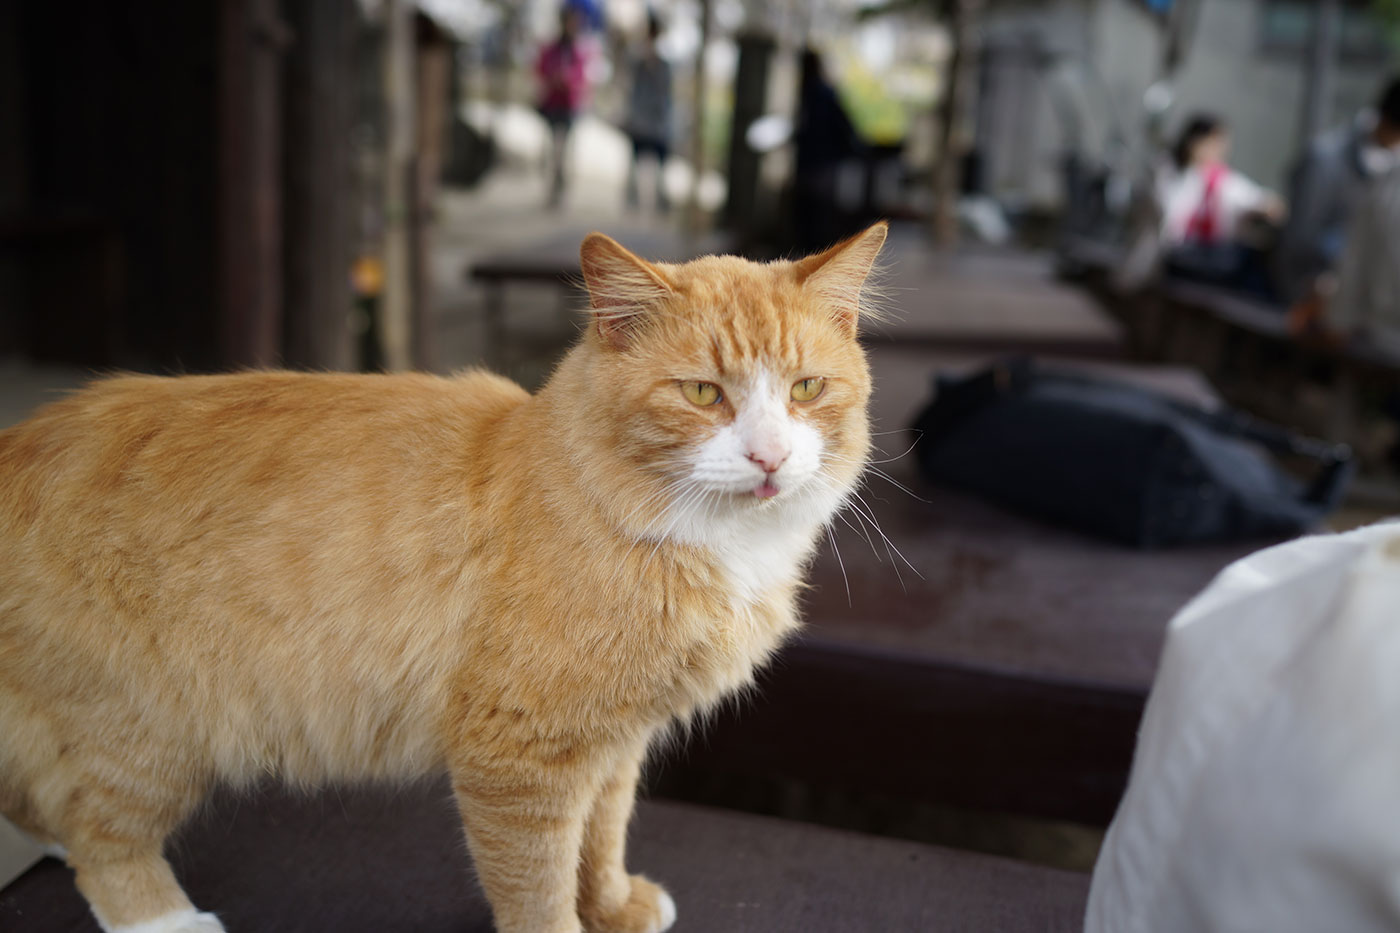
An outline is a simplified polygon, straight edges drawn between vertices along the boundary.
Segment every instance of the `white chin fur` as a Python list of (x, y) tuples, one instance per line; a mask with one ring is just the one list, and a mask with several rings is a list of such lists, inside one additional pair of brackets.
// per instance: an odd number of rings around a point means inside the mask
[(172, 912), (150, 920), (134, 924), (111, 926), (99, 920), (99, 924), (106, 933), (225, 933), (225, 929), (214, 914), (189, 909)]

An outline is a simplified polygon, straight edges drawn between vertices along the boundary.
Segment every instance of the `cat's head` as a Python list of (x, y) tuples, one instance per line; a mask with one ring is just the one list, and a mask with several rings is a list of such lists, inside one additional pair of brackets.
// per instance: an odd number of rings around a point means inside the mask
[(590, 362), (590, 404), (600, 406), (609, 446), (674, 508), (712, 515), (792, 506), (824, 520), (856, 482), (869, 449), (866, 407), (871, 389), (870, 373), (856, 335), (865, 283), (887, 234), (882, 222), (827, 251), (796, 262), (755, 263), (735, 257), (709, 256), (683, 264), (648, 263), (603, 234), (590, 234), (581, 247), (582, 268), (591, 299), (591, 321), (584, 343)]

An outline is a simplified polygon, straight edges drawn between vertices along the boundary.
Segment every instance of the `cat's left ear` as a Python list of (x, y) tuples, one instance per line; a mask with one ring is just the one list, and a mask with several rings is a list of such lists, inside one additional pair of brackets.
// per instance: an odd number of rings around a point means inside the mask
[(660, 270), (629, 251), (608, 236), (595, 232), (585, 237), (580, 250), (581, 267), (589, 294), (597, 334), (607, 346), (617, 349), (626, 349), (636, 327), (646, 313), (673, 294), (672, 288)]
[(880, 221), (858, 234), (822, 252), (798, 261), (795, 265), (797, 280), (807, 290), (830, 307), (841, 325), (854, 336), (861, 307), (861, 293), (888, 234), (888, 223)]

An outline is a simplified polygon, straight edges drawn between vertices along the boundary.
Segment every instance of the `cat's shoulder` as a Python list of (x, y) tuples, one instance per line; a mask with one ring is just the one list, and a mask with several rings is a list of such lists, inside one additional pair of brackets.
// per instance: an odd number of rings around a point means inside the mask
[(483, 404), (509, 408), (522, 404), (531, 398), (530, 393), (517, 383), (506, 377), (483, 369), (466, 369), (453, 374), (447, 381), (452, 384), (455, 393), (466, 399), (473, 399)]

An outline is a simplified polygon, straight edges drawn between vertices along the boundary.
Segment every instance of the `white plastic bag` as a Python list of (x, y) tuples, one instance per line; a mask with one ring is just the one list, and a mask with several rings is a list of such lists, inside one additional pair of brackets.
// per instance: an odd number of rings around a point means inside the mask
[(1249, 931), (1320, 933), (1400, 929), (1400, 523), (1386, 523), (1347, 534), (1306, 538), (1260, 552), (1233, 565), (1173, 620), (1143, 723), (1128, 790), (1110, 829), (1094, 872), (1086, 923), (1086, 933), (1189, 933)]

